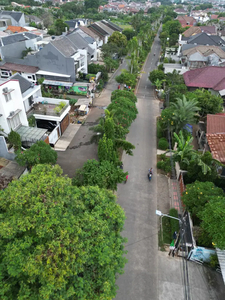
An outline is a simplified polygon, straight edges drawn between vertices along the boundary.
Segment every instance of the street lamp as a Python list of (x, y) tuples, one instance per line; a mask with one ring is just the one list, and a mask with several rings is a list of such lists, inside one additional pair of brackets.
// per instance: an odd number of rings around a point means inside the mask
[(165, 216), (170, 218), (178, 220), (180, 224), (182, 224), (182, 220), (179, 218), (174, 217), (167, 214), (163, 214), (161, 211), (157, 210), (156, 211), (156, 215), (163, 217)]

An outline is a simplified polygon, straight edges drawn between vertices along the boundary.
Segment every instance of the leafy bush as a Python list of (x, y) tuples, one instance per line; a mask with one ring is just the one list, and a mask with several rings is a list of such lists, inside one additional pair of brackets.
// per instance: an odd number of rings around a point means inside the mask
[(158, 148), (162, 150), (167, 150), (169, 146), (168, 142), (166, 138), (160, 138), (159, 142), (158, 143)]
[(15, 150), (16, 151), (20, 149), (22, 145), (20, 135), (16, 132), (12, 130), (11, 131), (8, 136), (8, 140), (9, 144), (13, 146)]
[(157, 138), (158, 138), (160, 139), (164, 137), (164, 132), (162, 126), (162, 122), (159, 120), (157, 120)]
[(171, 168), (170, 159), (171, 158), (165, 157), (166, 158), (162, 160), (157, 163), (157, 168), (162, 170), (166, 173), (167, 173), (171, 172)]
[(69, 102), (69, 104), (72, 105), (70, 106), (75, 105), (75, 103), (79, 100), (77, 99), (70, 99)]
[(114, 90), (111, 95), (111, 101), (115, 100), (116, 99), (119, 97), (124, 97), (128, 98), (133, 102), (137, 102), (137, 98), (133, 92), (124, 90)]
[(36, 123), (36, 120), (34, 116), (33, 115), (28, 118), (28, 122), (30, 127), (35, 127)]

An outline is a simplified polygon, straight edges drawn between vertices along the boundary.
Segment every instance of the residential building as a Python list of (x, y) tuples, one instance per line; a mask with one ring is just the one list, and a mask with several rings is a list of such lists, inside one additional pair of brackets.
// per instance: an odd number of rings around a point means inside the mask
[[(3, 27), (7, 27), (9, 25), (17, 26), (21, 26), (22, 27), (26, 25), (24, 14), (25, 13), (14, 11), (6, 11), (2, 10), (4, 11), (0, 11), (0, 27), (2, 28), (2, 24), (3, 26)], [(3, 29), (1, 29), (1, 30), (5, 30)], [(9, 21), (6, 21), (7, 20)]]
[(96, 41), (97, 47), (98, 48), (99, 48), (103, 45), (103, 41), (100, 37), (100, 36), (95, 33), (95, 32), (91, 30), (88, 27), (82, 26), (81, 25), (79, 29), (83, 31), (85, 33), (91, 37)]
[(193, 26), (197, 23), (195, 19), (193, 17), (185, 16), (178, 16), (177, 19), (180, 23), (182, 27), (186, 27), (188, 26), (192, 27)]
[(196, 46), (194, 47), (183, 51), (181, 57), (181, 63), (191, 69), (200, 68), (207, 66), (223, 66), (223, 63), (225, 63), (225, 53), (220, 47), (216, 46)]
[(36, 16), (32, 15), (25, 15), (25, 20), (27, 24), (28, 22), (28, 24), (32, 22), (33, 22), (38, 25), (42, 25), (43, 27), (43, 20), (42, 20)]
[(188, 38), (197, 34), (204, 32), (209, 35), (217, 35), (217, 30), (216, 26), (193, 26), (191, 27), (182, 33), (183, 36), (187, 38)]
[(200, 88), (204, 88), (209, 90), (213, 94), (224, 96), (225, 94), (225, 67), (222, 67), (210, 66), (208, 67), (200, 68), (188, 71), (187, 72), (183, 74), (184, 81), (189, 90), (194, 90)]
[(210, 45), (221, 46), (219, 47), (225, 46), (225, 44), (224, 40), (220, 37), (216, 35), (209, 35), (204, 32), (201, 33), (197, 34), (196, 34), (187, 38), (188, 37), (185, 37), (180, 34), (179, 37), (179, 42), (178, 40), (179, 46), (178, 51), (178, 55), (179, 57), (181, 53), (181, 49), (183, 51), (192, 48), (197, 46), (195, 45)]
[[(69, 101), (65, 100), (50, 98), (43, 98), (41, 92), (41, 86), (33, 84), (19, 74), (15, 74), (11, 78), (0, 85), (0, 108), (1, 114), (0, 121), (0, 125), (4, 130), (5, 134), (7, 134), (12, 130), (18, 132), (24, 145), (29, 146), (33, 143), (39, 140), (44, 140), (53, 146), (69, 125), (69, 114), (70, 108)], [(28, 127), (28, 116), (32, 115), (35, 116), (37, 127)]]
[[(207, 133), (206, 135), (208, 144), (213, 158), (219, 161), (223, 164), (225, 164), (225, 114), (221, 113), (222, 114), (211, 115), (207, 115)], [(225, 177), (225, 168), (221, 168), (221, 175)]]
[(14, 26), (10, 25), (6, 28), (5, 32), (10, 34), (14, 33), (18, 33), (27, 32), (29, 31), (23, 27), (19, 26)]
[(39, 68), (37, 67), (29, 66), (18, 64), (8, 63), (4, 63), (4, 64), (0, 66), (0, 77), (4, 79), (10, 78), (12, 75), (13, 74), (18, 73), (25, 78), (35, 84), (37, 83), (37, 79), (36, 74), (38, 72)]
[(108, 42), (108, 38), (110, 35), (109, 33), (102, 28), (98, 24), (94, 23), (89, 26), (88, 25), (88, 29), (90, 29), (94, 34), (98, 35), (99, 39), (102, 40), (102, 43), (105, 44)]
[(72, 19), (74, 20), (65, 21), (65, 22), (69, 27), (69, 31), (73, 31), (75, 29), (79, 28), (81, 26), (87, 26), (89, 22), (88, 21), (90, 20), (86, 19)]
[(6, 60), (12, 58), (22, 58), (22, 52), (27, 49), (30, 48), (33, 50), (37, 50), (36, 42), (41, 40), (42, 38), (41, 37), (29, 32), (24, 32), (22, 33), (16, 33), (5, 37), (1, 37), (0, 40), (0, 52), (1, 58), (2, 60)]

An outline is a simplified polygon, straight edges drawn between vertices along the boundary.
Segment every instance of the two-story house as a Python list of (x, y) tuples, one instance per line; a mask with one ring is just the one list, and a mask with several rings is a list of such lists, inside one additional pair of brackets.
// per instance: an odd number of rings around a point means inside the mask
[(14, 11), (6, 11), (2, 10), (4, 11), (0, 11), (0, 30), (3, 31), (8, 27), (8, 25), (16, 26), (20, 26), (22, 27), (26, 25), (24, 14), (25, 13)]
[[(0, 126), (7, 135), (12, 129), (20, 134), (22, 142), (24, 146), (29, 146), (39, 140), (44, 140), (52, 145), (54, 145), (69, 125), (69, 112), (70, 108), (69, 101), (65, 100), (50, 98), (43, 98), (41, 92), (41, 86), (32, 84), (31, 82), (23, 77), (19, 74), (15, 74), (11, 78), (0, 84)], [(33, 115), (35, 117), (36, 123), (36, 127), (28, 127), (28, 118)]]

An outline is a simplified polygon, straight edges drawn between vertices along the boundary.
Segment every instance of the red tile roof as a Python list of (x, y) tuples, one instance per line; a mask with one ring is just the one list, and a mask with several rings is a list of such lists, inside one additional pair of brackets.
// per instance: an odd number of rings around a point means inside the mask
[(225, 114), (219, 114), (211, 115), (213, 114), (208, 114), (207, 117), (207, 134), (225, 134)]
[(207, 138), (208, 144), (210, 148), (213, 158), (216, 159), (222, 163), (225, 163), (225, 134), (206, 134)]
[(217, 19), (218, 17), (218, 15), (213, 15), (212, 13), (211, 18), (212, 19)]
[(218, 160), (222, 163), (225, 163), (225, 116), (224, 112), (219, 114), (213, 115), (208, 114), (207, 117), (207, 135), (206, 133), (208, 144), (210, 148), (213, 158)]
[(210, 88), (216, 91), (219, 91), (225, 89), (225, 67), (220, 67), (211, 66), (207, 67), (191, 70), (184, 73), (183, 76), (185, 83), (187, 87), (195, 87)]
[(20, 26), (15, 26), (9, 25), (6, 30), (8, 30), (14, 33), (27, 32), (28, 30)]
[(178, 18), (177, 18), (180, 23), (182, 27), (192, 26), (196, 24), (196, 20), (192, 17), (186, 16), (178, 16)]

